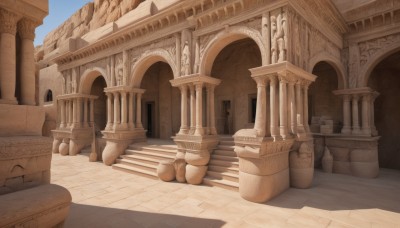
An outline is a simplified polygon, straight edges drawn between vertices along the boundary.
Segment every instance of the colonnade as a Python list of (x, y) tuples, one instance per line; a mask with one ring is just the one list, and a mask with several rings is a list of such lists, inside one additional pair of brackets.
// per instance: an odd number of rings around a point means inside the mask
[(59, 116), (58, 118), (60, 123), (58, 129), (64, 129), (81, 128), (92, 127), (94, 120), (94, 102), (97, 98), (96, 96), (76, 94), (72, 96), (68, 95), (58, 96), (58, 103), (59, 110), (58, 114)]
[[(34, 46), (33, 42), (35, 36), (34, 32), (38, 23), (25, 18), (22, 18), (4, 9), (0, 9), (0, 84), (1, 96), (0, 103), (17, 104), (18, 102), (15, 96), (17, 77), (17, 72), (19, 72), (18, 78), (20, 79), (20, 104), (29, 105), (35, 105), (35, 74), (34, 51)], [(19, 48), (17, 48), (17, 44), (16, 40), (17, 32), (21, 40)], [(21, 57), (18, 71), (16, 62), (17, 55)], [(20, 53), (16, 53), (18, 49), (20, 50)]]
[[(275, 140), (279, 138), (286, 139), (296, 135), (301, 137), (310, 131), (308, 124), (308, 88), (311, 82), (304, 79), (298, 78), (294, 75), (276, 75), (271, 75), (253, 77), (257, 83), (257, 101), (256, 118), (254, 128), (257, 132), (257, 135), (261, 137), (273, 137)], [(269, 85), (269, 105), (267, 105), (267, 88)], [(269, 112), (269, 127), (267, 126), (268, 119), (267, 112)], [(267, 106), (269, 106), (269, 110), (267, 110)]]
[(341, 96), (343, 101), (343, 123), (342, 134), (365, 135), (377, 135), (377, 131), (375, 126), (374, 117), (374, 104), (376, 97), (380, 94), (375, 91), (369, 88), (362, 88), (358, 89), (351, 89), (334, 91), (335, 94)]
[(141, 112), (141, 101), (142, 95), (145, 90), (141, 89), (135, 89), (123, 87), (114, 87), (110, 88), (106, 88), (105, 92), (107, 96), (107, 121), (106, 130), (124, 130), (143, 129), (142, 123)]

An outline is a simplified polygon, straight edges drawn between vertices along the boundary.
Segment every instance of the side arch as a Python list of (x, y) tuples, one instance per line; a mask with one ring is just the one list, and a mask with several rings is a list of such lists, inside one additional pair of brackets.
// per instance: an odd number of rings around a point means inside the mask
[(361, 87), (366, 87), (368, 86), (368, 82), (372, 72), (377, 65), (387, 57), (399, 51), (400, 51), (400, 42), (396, 42), (391, 45), (386, 46), (386, 48), (383, 48), (376, 52), (368, 61), (365, 66), (362, 67), (360, 71), (360, 77), (358, 82), (358, 86)]
[(81, 76), (79, 86), (79, 93), (86, 94), (90, 94), (92, 85), (94, 81), (97, 77), (102, 76), (106, 82), (108, 88), (109, 87), (111, 86), (109, 81), (105, 70), (99, 67), (95, 67), (90, 69), (85, 70)]
[(333, 56), (326, 52), (321, 52), (312, 57), (309, 61), (308, 70), (311, 74), (316, 65), (320, 62), (326, 62), (334, 68), (338, 77), (338, 89), (344, 89), (348, 88), (348, 85), (346, 77), (346, 72), (345, 68), (339, 59), (334, 58)]
[(210, 75), (213, 63), (215, 59), (222, 49), (231, 43), (235, 41), (240, 40), (246, 38), (250, 38), (256, 43), (259, 48), (261, 55), (261, 59), (262, 65), (267, 65), (267, 54), (270, 53), (265, 50), (265, 46), (260, 32), (254, 29), (249, 28), (245, 26), (233, 26), (227, 28), (219, 33), (209, 41), (204, 50), (204, 54), (201, 57), (199, 68), (199, 73), (205, 75)]
[(150, 68), (150, 66), (159, 61), (167, 63), (171, 68), (173, 72), (173, 77), (176, 78), (179, 76), (178, 73), (179, 72), (174, 61), (174, 59), (170, 54), (169, 52), (163, 49), (157, 49), (150, 51), (146, 52), (143, 54), (141, 56), (135, 63), (132, 67), (132, 71), (131, 78), (129, 82), (129, 85), (135, 88), (139, 88), (142, 80), (146, 71)]

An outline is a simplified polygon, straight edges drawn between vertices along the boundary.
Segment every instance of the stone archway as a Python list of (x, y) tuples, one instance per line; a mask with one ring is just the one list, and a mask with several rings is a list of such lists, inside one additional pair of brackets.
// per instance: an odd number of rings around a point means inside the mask
[(397, 52), (389, 51), (379, 62), (375, 64), (370, 74), (365, 77), (369, 79), (367, 86), (375, 90), (380, 94), (376, 98), (374, 105), (374, 116), (376, 129), (381, 137), (378, 142), (378, 148), (379, 166), (385, 168), (400, 169), (400, 100), (400, 52), (397, 48)]

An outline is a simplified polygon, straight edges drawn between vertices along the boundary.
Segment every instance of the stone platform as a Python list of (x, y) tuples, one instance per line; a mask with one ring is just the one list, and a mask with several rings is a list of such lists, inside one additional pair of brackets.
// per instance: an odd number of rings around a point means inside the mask
[(328, 174), (316, 171), (312, 188), (303, 190), (291, 188), (275, 198), (263, 204), (252, 203), (241, 198), (237, 192), (229, 191), (220, 188), (204, 186), (195, 186), (173, 182), (164, 182), (116, 171), (99, 162), (93, 163), (88, 162), (89, 157), (82, 155), (64, 157), (54, 153), (52, 163), (52, 182), (65, 187), (71, 192), (73, 202), (71, 206), (70, 213), (65, 223), (65, 227), (222, 227), (300, 227), (393, 227), (400, 226), (400, 171), (381, 169), (379, 177), (375, 179), (367, 179), (338, 174)]

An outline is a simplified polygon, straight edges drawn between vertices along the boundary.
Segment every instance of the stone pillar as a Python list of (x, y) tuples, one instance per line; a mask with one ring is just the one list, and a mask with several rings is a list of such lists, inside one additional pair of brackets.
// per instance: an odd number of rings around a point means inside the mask
[(213, 85), (209, 85), (207, 88), (207, 92), (209, 95), (209, 104), (210, 122), (210, 134), (213, 135), (217, 135), (217, 131), (215, 127), (215, 115), (214, 92), (215, 86)]
[(78, 104), (77, 104), (78, 102), (76, 98), (73, 98), (72, 103), (72, 128), (78, 127), (77, 126), (78, 122), (77, 113)]
[(295, 96), (295, 82), (293, 81), (289, 81), (289, 93), (290, 111), (290, 121), (291, 133), (293, 134), (297, 134), (297, 110)]
[(113, 108), (112, 97), (112, 93), (106, 93), (107, 97), (107, 123), (106, 128), (107, 130), (111, 130), (113, 127)]
[(370, 106), (370, 94), (363, 94), (362, 99), (362, 133), (366, 135), (371, 135), (370, 118)]
[(128, 115), (127, 102), (127, 93), (125, 91), (121, 91), (121, 128), (126, 129), (128, 128), (127, 119)]
[(65, 128), (66, 115), (64, 114), (66, 114), (65, 111), (65, 101), (63, 100), (59, 100), (60, 108), (60, 128)]
[(20, 84), (21, 98), (20, 103), (24, 105), (36, 105), (35, 98), (35, 73), (34, 50), (34, 43), (35, 33), (34, 33), (36, 25), (33, 21), (26, 19), (21, 19), (18, 24), (18, 28), (19, 34), (21, 38), (21, 49), (20, 56), (21, 54), (20, 71)]
[(270, 127), (271, 135), (275, 140), (279, 135), (278, 126), (279, 122), (278, 115), (277, 88), (277, 79), (274, 75), (273, 77), (270, 77)]
[(303, 123), (306, 133), (309, 133), (310, 131), (308, 120), (308, 86), (309, 86), (308, 82), (305, 82), (303, 88)]
[(267, 119), (266, 110), (266, 86), (267, 82), (266, 80), (261, 78), (257, 78), (256, 80), (257, 84), (257, 99), (256, 112), (254, 128), (257, 132), (257, 136), (262, 137), (264, 137), (266, 133), (266, 117)]
[(129, 107), (129, 128), (131, 129), (135, 128), (134, 119), (134, 107), (135, 93), (131, 92), (129, 92), (129, 103), (128, 101)]
[(119, 128), (120, 122), (120, 100), (118, 91), (113, 93), (114, 101), (114, 122), (113, 129), (115, 130)]
[(372, 135), (377, 136), (375, 135), (379, 135), (378, 134), (375, 124), (374, 119), (374, 104), (375, 100), (379, 94), (380, 93), (374, 92), (371, 97), (370, 102), (370, 119), (371, 131)]
[(68, 120), (68, 127), (71, 127), (72, 125), (72, 112), (73, 114), (72, 109), (73, 111), (72, 106), (72, 100), (68, 100), (67, 102), (67, 106)]
[(360, 132), (359, 118), (358, 109), (358, 102), (359, 96), (357, 95), (353, 95), (352, 98), (352, 112), (353, 122), (352, 133), (355, 134), (359, 134)]
[(77, 127), (80, 127), (78, 128), (82, 127), (82, 117), (81, 119), (82, 115), (82, 98), (80, 97), (78, 98), (77, 99), (77, 115), (76, 113), (77, 117)]
[(187, 89), (188, 91), (187, 85), (183, 85), (180, 87), (181, 93), (181, 125), (180, 130), (178, 134), (187, 134), (188, 132), (188, 128), (187, 117), (188, 113), (187, 100), (188, 99), (187, 94)]
[(304, 122), (303, 101), (301, 85), (301, 81), (300, 80), (296, 83), (295, 87), (296, 91), (296, 100), (297, 122), (297, 130), (298, 134), (300, 137), (304, 135), (305, 131), (304, 124), (303, 120)]
[(141, 101), (142, 93), (137, 93), (136, 110), (136, 128), (140, 128), (141, 129), (143, 128), (142, 124), (141, 113)]
[(348, 95), (343, 95), (343, 126), (342, 131), (341, 129), (342, 134), (350, 134), (351, 132), (351, 124), (350, 101), (350, 96)]
[(196, 105), (195, 107), (196, 102), (195, 89), (194, 85), (191, 85), (189, 86), (190, 90), (190, 134), (194, 134), (194, 133), (196, 126)]
[(0, 84), (1, 98), (4, 102), (12, 104), (18, 104), (15, 96), (16, 84), (16, 36), (15, 38), (17, 28), (16, 23), (17, 16), (3, 9), (0, 9), (0, 73)]
[(93, 127), (95, 123), (94, 122), (94, 99), (90, 99), (90, 121), (92, 125), (92, 127)]
[(87, 119), (88, 115), (88, 98), (84, 98), (84, 104), (83, 102), (84, 108), (84, 114), (83, 123), (83, 127), (86, 127), (84, 128), (88, 127), (88, 117)]
[(279, 77), (279, 82), (280, 80), (279, 87), (279, 108), (280, 120), (280, 124), (279, 128), (280, 130), (280, 134), (283, 139), (287, 139), (288, 135), (288, 129), (287, 122), (288, 124), (287, 99), (287, 82), (285, 78), (281, 77)]
[(196, 96), (196, 124), (195, 135), (204, 135), (204, 132), (202, 120), (202, 116), (203, 112), (202, 107), (202, 95), (203, 83), (201, 82), (195, 84)]

